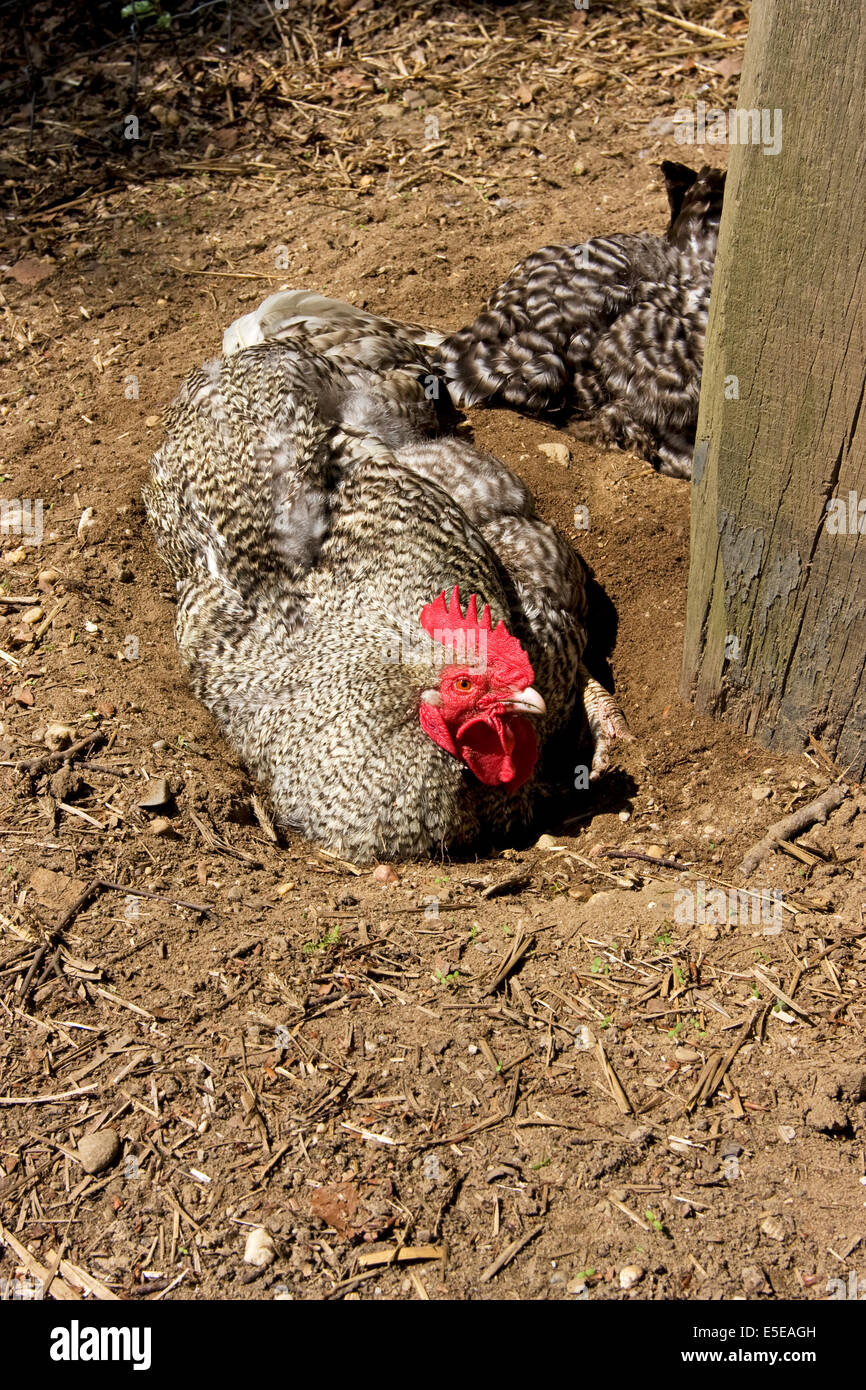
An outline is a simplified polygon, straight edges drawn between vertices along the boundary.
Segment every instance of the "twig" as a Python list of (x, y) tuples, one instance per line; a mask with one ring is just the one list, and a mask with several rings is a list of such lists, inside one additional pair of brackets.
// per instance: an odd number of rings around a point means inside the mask
[(0, 1105), (5, 1106), (40, 1104), (59, 1102), (76, 1099), (82, 1096), (91, 1094), (99, 1089), (96, 1084), (89, 1084), (83, 1087), (64, 1092), (41, 1096), (22, 1097), (0, 1096)]
[(92, 747), (104, 741), (106, 736), (102, 731), (97, 731), (74, 743), (65, 749), (49, 753), (31, 761), (21, 761), (14, 764), (18, 771), (34, 776), (59, 763), (70, 761), (84, 750)]
[[(794, 1000), (771, 981), (760, 969), (755, 967), (753, 973), (758, 982), (766, 988), (802, 1018), (807, 1023), (814, 1027), (814, 1021)], [(794, 979), (798, 982), (802, 972), (802, 968)]]
[(641, 4), (640, 8), (644, 13), (691, 33), (704, 37), (724, 40), (728, 42), (736, 42), (717, 30), (679, 18), (678, 16), (670, 15), (655, 9), (645, 4)]
[(447, 1252), (444, 1245), (425, 1244), (418, 1246), (404, 1246), (380, 1250), (374, 1248), (360, 1254), (357, 1258), (358, 1265), (363, 1268), (415, 1261), (444, 1261)]
[(523, 932), (519, 932), (510, 951), (488, 987), (483, 991), (482, 998), (486, 997), (494, 992), (498, 987), (516, 967), (534, 944), (534, 935), (530, 933), (524, 936)]
[(726, 1052), (713, 1052), (707, 1060), (693, 1088), (680, 1110), (676, 1112), (675, 1118), (692, 1109), (699, 1103), (708, 1101), (719, 1088), (731, 1064), (763, 1011), (760, 1006), (752, 1012), (749, 1018), (741, 1027), (734, 1041)]
[(606, 1055), (601, 1042), (597, 1042), (596, 1047), (603, 1074), (608, 1087), (609, 1091), (621, 1112), (625, 1114), (634, 1114), (634, 1108), (630, 1100)]
[(497, 1259), (490, 1264), (480, 1277), (480, 1283), (484, 1284), (491, 1280), (508, 1264), (514, 1259), (517, 1254), (543, 1231), (544, 1226), (538, 1226), (512, 1242), (500, 1255)]
[(768, 854), (775, 850), (780, 841), (792, 839), (816, 822), (825, 823), (829, 814), (839, 806), (848, 794), (849, 788), (844, 784), (834, 783), (820, 796), (797, 811), (772, 825), (763, 839), (748, 851), (738, 868), (738, 874), (747, 879)]

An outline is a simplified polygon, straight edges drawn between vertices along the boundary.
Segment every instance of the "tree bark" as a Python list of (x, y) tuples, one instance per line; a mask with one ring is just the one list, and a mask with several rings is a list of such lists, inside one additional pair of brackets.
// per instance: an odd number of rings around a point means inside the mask
[(704, 713), (722, 714), (770, 748), (799, 750), (813, 734), (841, 769), (857, 781), (866, 775), (866, 423), (863, 418), (866, 348), (864, 292), (866, 21), (860, 5), (846, 0), (755, 0), (746, 51), (738, 108), (782, 113), (781, 151), (764, 154), (761, 144), (736, 144), (731, 150), (707, 338), (693, 477), (689, 587), (682, 688)]

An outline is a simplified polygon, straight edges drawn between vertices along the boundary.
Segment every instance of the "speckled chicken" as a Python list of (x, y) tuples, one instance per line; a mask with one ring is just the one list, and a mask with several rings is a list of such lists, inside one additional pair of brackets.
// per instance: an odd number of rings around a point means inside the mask
[(439, 337), (302, 291), (273, 296), (226, 332), (223, 357), (192, 373), (166, 415), (167, 438), (154, 457), (145, 500), (160, 550), (177, 584), (177, 639), (195, 689), (252, 773), (266, 782), (279, 821), (358, 863), (458, 850), (527, 831), (555, 782), (580, 784), (581, 724), (594, 778), (607, 766), (613, 740), (630, 736), (617, 702), (584, 669), (586, 597), (584, 567), (559, 533), (536, 516), (529, 490), (503, 464), (442, 429), (444, 392), (429, 356)]
[(585, 437), (635, 450), (665, 474), (690, 478), (707, 318), (724, 187), (724, 173), (705, 166), (697, 173), (683, 165), (665, 161), (662, 165), (670, 207), (670, 224), (664, 237), (647, 234), (594, 238), (578, 246), (545, 246), (522, 261), (488, 300), (487, 308), (473, 323), (446, 338), (436, 351), (453, 399), (460, 406), (503, 404), (525, 411), (571, 417), (573, 431)]

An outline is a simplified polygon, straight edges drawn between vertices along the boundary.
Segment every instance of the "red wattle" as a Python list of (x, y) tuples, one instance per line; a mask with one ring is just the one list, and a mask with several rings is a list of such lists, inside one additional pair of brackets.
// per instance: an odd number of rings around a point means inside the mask
[(456, 735), (457, 753), (481, 782), (489, 786), (504, 785), (509, 793), (514, 793), (530, 778), (537, 759), (537, 741), (534, 729), (528, 721), (518, 716), (504, 720), (498, 716), (492, 715), (483, 718), (475, 718), (460, 727)]

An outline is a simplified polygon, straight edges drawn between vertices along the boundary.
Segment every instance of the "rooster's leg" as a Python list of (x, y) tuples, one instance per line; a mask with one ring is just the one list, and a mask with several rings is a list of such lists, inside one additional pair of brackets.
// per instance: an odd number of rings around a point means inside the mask
[(611, 747), (616, 739), (629, 743), (633, 738), (617, 698), (584, 671), (582, 695), (584, 708), (589, 726), (593, 749), (593, 756), (590, 774), (590, 781), (598, 780), (610, 763)]

